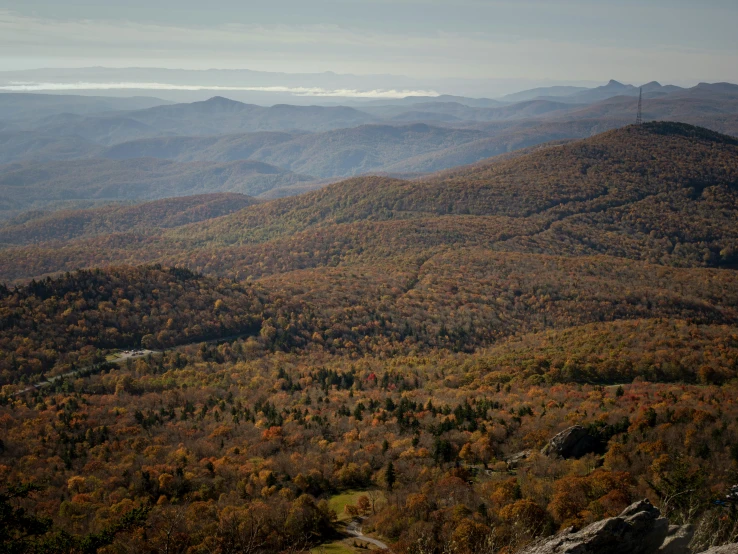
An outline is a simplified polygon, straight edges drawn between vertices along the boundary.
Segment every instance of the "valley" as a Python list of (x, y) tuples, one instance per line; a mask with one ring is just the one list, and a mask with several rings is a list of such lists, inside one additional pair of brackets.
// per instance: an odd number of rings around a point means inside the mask
[[(140, 201), (186, 194), (230, 192), (273, 198), (298, 194), (347, 177), (376, 173), (402, 177), (428, 174), (548, 142), (581, 139), (633, 123), (637, 88), (614, 82), (602, 87), (548, 99), (544, 89), (539, 96), (509, 103), (478, 100), (460, 97), (412, 98), (408, 102), (368, 105), (363, 107), (279, 105), (264, 107), (217, 97), (204, 101), (177, 104), (144, 98), (134, 100), (97, 98), (86, 107), (82, 96), (69, 96), (63, 102), (50, 95), (0, 94), (0, 165), (0, 188), (0, 219), (7, 219), (29, 209), (54, 209), (67, 206), (81, 196), (109, 201), (124, 200)], [(706, 83), (690, 88), (647, 86), (644, 114), (647, 120), (672, 120), (702, 126), (727, 135), (738, 135), (738, 86)], [(38, 195), (38, 190), (48, 188), (48, 175), (62, 181), (71, 176), (88, 182), (111, 183), (105, 190)], [(34, 203), (18, 196), (20, 184), (34, 191)], [(161, 182), (171, 174), (184, 183), (174, 186)], [(43, 161), (44, 172), (27, 172), (26, 168)], [(280, 180), (252, 176), (252, 172), (280, 175)], [(243, 169), (245, 159), (252, 167)], [(149, 107), (133, 109), (136, 104)]]
[[(27, 505), (35, 530), (14, 540), (29, 552), (360, 552), (370, 548), (405, 554), (453, 552), (460, 554), (534, 552), (556, 540), (585, 541), (601, 525), (624, 525), (632, 508), (689, 539), (684, 554), (738, 541), (729, 494), (738, 470), (738, 273), (738, 147), (724, 90), (718, 92), (724, 110), (708, 128), (671, 120), (630, 125), (624, 115), (632, 106), (633, 90), (611, 83), (624, 97), (595, 89), (565, 91), (575, 96), (509, 105), (388, 104), (337, 110), (258, 109), (222, 100), (131, 109), (120, 128), (93, 112), (62, 116), (79, 139), (59, 144), (90, 149), (69, 159), (34, 158), (54, 143), (0, 167), (0, 302), (0, 478), (10, 486), (0, 494), (1, 506)], [(681, 119), (681, 99), (706, 92), (653, 86), (645, 97)], [(554, 436), (585, 435), (582, 451), (556, 450)], [(668, 538), (652, 539), (651, 554)], [(188, 135), (176, 134), (191, 116)], [(45, 118), (43, 133), (58, 133)], [(137, 352), (113, 360), (119, 350)]]

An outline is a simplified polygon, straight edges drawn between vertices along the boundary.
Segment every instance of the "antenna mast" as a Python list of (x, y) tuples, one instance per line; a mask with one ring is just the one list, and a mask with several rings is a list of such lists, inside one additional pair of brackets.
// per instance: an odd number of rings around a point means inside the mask
[(636, 125), (642, 125), (643, 123), (642, 110), (642, 86), (639, 91), (639, 97), (637, 113)]

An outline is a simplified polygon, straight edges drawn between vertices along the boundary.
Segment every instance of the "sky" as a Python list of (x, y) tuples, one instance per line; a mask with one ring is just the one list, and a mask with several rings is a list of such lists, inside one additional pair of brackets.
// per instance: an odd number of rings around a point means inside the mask
[(183, 0), (3, 0), (0, 4), (0, 71), (53, 67), (163, 67), (192, 69), (235, 68), (296, 73), (324, 72), (404, 75), (419, 79), (508, 79), (544, 83), (605, 82), (612, 78), (635, 84), (656, 80), (678, 84), (723, 81), (738, 82), (738, 2), (734, 0), (502, 1), (486, 0)]

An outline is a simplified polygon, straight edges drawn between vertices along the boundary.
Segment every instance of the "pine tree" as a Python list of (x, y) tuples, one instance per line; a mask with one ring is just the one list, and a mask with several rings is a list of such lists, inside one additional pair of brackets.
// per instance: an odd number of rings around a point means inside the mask
[(394, 483), (396, 482), (396, 475), (394, 465), (390, 460), (386, 469), (385, 474), (385, 481), (387, 485), (388, 491), (392, 491)]

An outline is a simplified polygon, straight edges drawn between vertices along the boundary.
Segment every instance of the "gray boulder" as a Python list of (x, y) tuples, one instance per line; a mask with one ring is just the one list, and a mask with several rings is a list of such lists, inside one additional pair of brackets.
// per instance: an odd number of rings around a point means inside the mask
[[(688, 546), (694, 534), (694, 529), (691, 525), (677, 526), (669, 526), (668, 521), (648, 500), (641, 500), (626, 508), (620, 515), (594, 523), (578, 531), (568, 529), (554, 536), (538, 540), (522, 550), (519, 554), (687, 554), (691, 552)], [(712, 548), (699, 554), (738, 554), (738, 543)]]
[(595, 451), (598, 446), (598, 442), (596, 438), (592, 437), (584, 427), (577, 425), (569, 428), (555, 435), (541, 451), (545, 455), (554, 457), (559, 456), (565, 458), (578, 458)]
[(525, 450), (517, 453), (505, 459), (509, 470), (515, 469), (524, 461), (528, 459), (532, 454), (532, 450)]
[(689, 551), (688, 547), (694, 535), (694, 527), (691, 525), (685, 525), (681, 526), (675, 525), (671, 525), (668, 530), (667, 536), (658, 551), (659, 554), (683, 554)]
[(523, 550), (523, 554), (651, 554), (657, 552), (669, 532), (668, 519), (660, 517), (660, 512), (647, 500), (642, 500), (626, 508), (619, 516), (603, 520), (590, 525), (579, 531), (567, 530), (555, 536), (535, 542)]
[(700, 554), (738, 554), (738, 544), (733, 543), (735, 544), (731, 544), (718, 547), (714, 547), (709, 549)]

